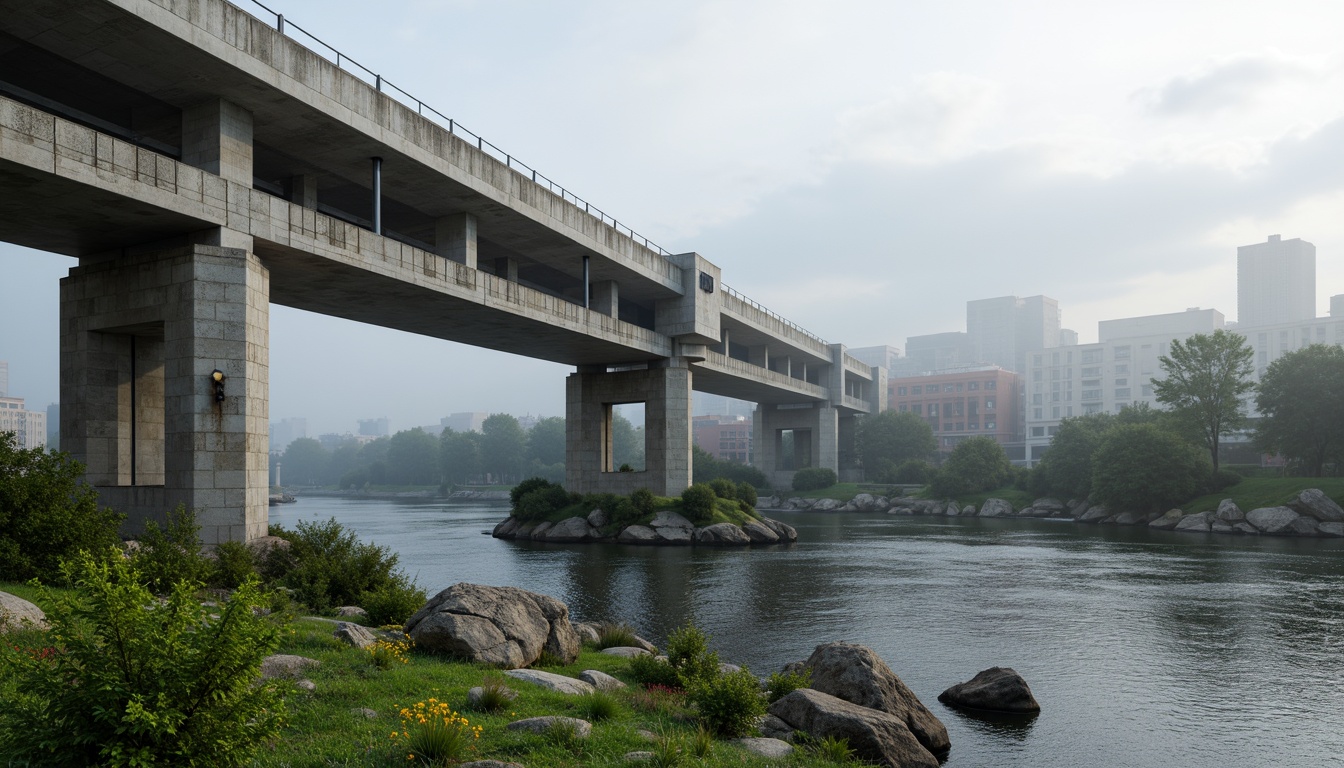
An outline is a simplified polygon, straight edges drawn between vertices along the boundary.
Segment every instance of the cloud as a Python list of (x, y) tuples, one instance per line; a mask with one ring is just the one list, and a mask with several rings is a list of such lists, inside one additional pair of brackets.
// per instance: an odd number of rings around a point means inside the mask
[(1254, 101), (1263, 93), (1287, 83), (1313, 79), (1317, 74), (1313, 68), (1300, 61), (1277, 52), (1241, 55), (1209, 63), (1194, 73), (1173, 78), (1161, 86), (1140, 91), (1135, 95), (1154, 114), (1169, 117), (1209, 114), (1245, 106)]
[(974, 135), (998, 109), (1001, 99), (997, 85), (985, 79), (949, 72), (940, 72), (922, 76), (914, 80), (909, 87), (898, 90), (883, 99), (846, 112), (837, 119), (837, 152), (845, 157), (884, 161), (927, 162), (948, 157), (963, 152)]

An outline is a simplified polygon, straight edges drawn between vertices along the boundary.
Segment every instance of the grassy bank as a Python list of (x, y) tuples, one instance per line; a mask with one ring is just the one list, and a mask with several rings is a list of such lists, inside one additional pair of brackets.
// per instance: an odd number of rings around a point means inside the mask
[(1305, 489), (1318, 488), (1337, 503), (1344, 498), (1344, 478), (1316, 478), (1291, 477), (1287, 478), (1247, 478), (1235, 485), (1218, 492), (1201, 496), (1180, 506), (1187, 512), (1198, 512), (1216, 509), (1222, 499), (1230, 498), (1244, 511), (1262, 507), (1283, 506)]

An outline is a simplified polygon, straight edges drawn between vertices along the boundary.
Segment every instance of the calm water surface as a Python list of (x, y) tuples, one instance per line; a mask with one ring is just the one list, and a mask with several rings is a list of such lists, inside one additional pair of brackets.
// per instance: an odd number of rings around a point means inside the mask
[[(514, 543), (481, 535), (508, 513), (504, 504), (306, 499), (271, 511), (272, 521), (292, 528), (297, 521), (335, 518), (366, 539), (398, 551), (403, 566), (431, 594), (457, 581), (516, 586), (556, 596), (581, 620), (627, 620), (656, 643), (691, 618), (708, 633), (721, 656), (763, 675), (790, 661), (806, 658), (817, 643), (842, 639), (871, 646), (946, 724), (952, 740), (948, 768), (989, 766), (1230, 768), (1242, 766), (1344, 766), (1344, 540), (1313, 541), (1163, 533), (1056, 522), (779, 513), (774, 516), (798, 528), (801, 542), (790, 547), (732, 550)], [(994, 723), (966, 717), (936, 702), (941, 690), (994, 665), (1013, 667), (1028, 680), (1044, 712), (1029, 723)]]

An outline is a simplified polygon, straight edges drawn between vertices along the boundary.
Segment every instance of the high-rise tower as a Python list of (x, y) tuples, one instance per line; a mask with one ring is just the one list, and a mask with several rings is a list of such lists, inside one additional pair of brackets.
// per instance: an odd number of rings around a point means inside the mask
[(1238, 247), (1238, 326), (1253, 327), (1315, 319), (1316, 314), (1316, 250), (1314, 245), (1297, 238), (1283, 241), (1279, 235), (1270, 235), (1267, 242)]

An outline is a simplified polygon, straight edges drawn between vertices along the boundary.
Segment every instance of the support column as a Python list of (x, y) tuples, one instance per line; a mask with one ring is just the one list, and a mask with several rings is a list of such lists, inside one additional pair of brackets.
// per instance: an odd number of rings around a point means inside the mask
[(748, 347), (748, 362), (768, 370), (770, 359), (767, 345)]
[(615, 281), (601, 281), (593, 285), (591, 306), (592, 310), (614, 318), (618, 317), (619, 297), (619, 287)]
[[(220, 176), (227, 182), (252, 189), (254, 177), (253, 150), (253, 118), (250, 112), (228, 101), (213, 99), (184, 110), (182, 117), (182, 162)], [(197, 240), (205, 245), (252, 250), (252, 237), (244, 232), (223, 228), (205, 231)]]
[[(63, 445), (89, 468), (88, 480), (97, 487), (101, 503), (128, 514), (127, 532), (136, 535), (150, 518), (163, 522), (166, 512), (180, 503), (196, 510), (204, 543), (248, 540), (266, 535), (268, 515), (268, 354), (269, 274), (256, 256), (241, 250), (197, 245), (163, 251), (135, 253), (116, 260), (75, 267), (61, 284), (61, 385)], [(210, 376), (216, 368), (224, 374), (224, 399), (217, 402)]]
[(436, 220), (435, 250), (437, 254), (451, 261), (455, 261), (473, 269), (477, 268), (477, 217), (468, 213), (459, 213), (441, 217)]
[(795, 407), (762, 404), (757, 407), (753, 420), (753, 433), (755, 456), (754, 465), (763, 472), (775, 487), (784, 488), (791, 487), (794, 472), (808, 466), (831, 468), (839, 474), (839, 411), (825, 403), (816, 403), (809, 406)]
[(730, 329), (724, 327), (721, 331), (721, 352), (726, 357), (731, 357)]
[[(566, 379), (566, 487), (570, 492), (627, 494), (639, 488), (647, 488), (657, 495), (679, 495), (691, 482), (691, 372), (685, 361), (673, 357), (664, 367), (618, 372), (575, 372)], [(611, 472), (610, 445), (612, 405), (639, 402), (645, 403), (645, 470), (641, 472)]]
[(518, 278), (518, 263), (516, 259), (508, 257), (502, 257), (494, 259), (496, 275), (511, 282), (517, 282)]
[(290, 201), (307, 209), (317, 209), (317, 184), (316, 176), (310, 174), (293, 176), (288, 180), (286, 192)]

